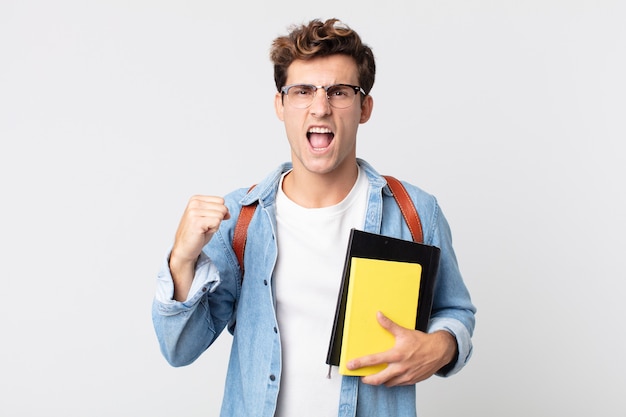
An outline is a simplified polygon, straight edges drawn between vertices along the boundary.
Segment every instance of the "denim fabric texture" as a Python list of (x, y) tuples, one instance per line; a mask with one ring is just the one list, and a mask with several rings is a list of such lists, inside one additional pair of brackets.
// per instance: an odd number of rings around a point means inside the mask
[[(224, 197), (232, 218), (223, 222), (219, 230), (205, 247), (197, 263), (195, 277), (187, 300), (183, 302), (172, 301), (173, 285), (166, 257), (157, 279), (157, 289), (152, 309), (153, 322), (162, 353), (172, 366), (187, 366), (200, 356), (226, 328), (233, 334), (233, 339), (220, 416), (272, 417), (275, 411), (281, 378), (281, 353), (280, 330), (277, 323), (272, 286), (272, 274), (277, 257), (275, 197), (281, 174), (292, 167), (286, 162), (249, 192), (247, 186)], [(457, 362), (446, 369), (446, 376), (456, 373), (466, 364), (472, 353), (471, 337), (475, 326), (475, 309), (458, 267), (449, 226), (435, 198), (417, 187), (403, 182), (417, 209), (422, 223), (425, 243), (442, 249), (431, 317), (428, 331), (447, 330), (455, 336), (458, 346)], [(338, 417), (416, 417), (415, 385), (389, 388), (362, 384), (359, 377), (340, 376), (334, 373), (333, 377), (342, 377), (342, 382)], [(359, 158), (358, 163), (366, 172), (370, 185), (364, 231), (411, 240), (411, 235), (384, 179), (366, 162)], [(241, 206), (257, 200), (259, 204), (249, 227), (244, 261), (245, 277), (242, 282), (239, 265), (232, 248), (233, 232)]]

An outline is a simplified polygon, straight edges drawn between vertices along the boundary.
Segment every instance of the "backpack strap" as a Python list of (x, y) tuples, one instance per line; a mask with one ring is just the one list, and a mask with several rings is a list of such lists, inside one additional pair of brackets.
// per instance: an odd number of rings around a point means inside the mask
[[(256, 202), (246, 206), (242, 206), (234, 231), (233, 242), (233, 249), (237, 257), (239, 263), (242, 276), (243, 278), (244, 266), (243, 259), (246, 241), (247, 239), (247, 229), (256, 209), (258, 203)], [(248, 192), (256, 186), (254, 185), (249, 188)]]
[[(418, 213), (411, 199), (402, 183), (392, 176), (384, 176), (400, 209), (403, 217), (408, 226), (414, 241), (421, 243), (423, 242), (423, 235), (421, 223)], [(244, 266), (243, 260), (247, 236), (247, 229), (256, 209), (258, 202), (242, 207), (235, 227), (232, 245), (240, 266), (240, 268), (243, 278)], [(252, 190), (255, 186), (254, 184), (248, 191)]]
[(405, 220), (411, 233), (413, 240), (419, 243), (423, 243), (423, 234), (421, 222), (417, 211), (408, 193), (402, 183), (392, 176), (384, 176), (389, 186)]

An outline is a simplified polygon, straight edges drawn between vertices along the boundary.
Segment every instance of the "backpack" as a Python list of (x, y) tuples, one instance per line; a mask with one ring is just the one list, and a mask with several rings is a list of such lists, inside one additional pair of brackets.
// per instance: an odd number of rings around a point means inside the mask
[[(403, 217), (408, 226), (414, 241), (421, 243), (423, 242), (423, 235), (421, 223), (418, 213), (410, 197), (401, 182), (392, 176), (384, 176), (392, 192), (394, 198), (399, 207)], [(257, 204), (256, 200), (254, 203), (242, 207), (235, 227), (232, 246), (237, 257), (243, 279), (244, 272), (243, 261), (247, 236), (247, 229), (256, 209)], [(254, 189), (253, 185), (248, 191)]]

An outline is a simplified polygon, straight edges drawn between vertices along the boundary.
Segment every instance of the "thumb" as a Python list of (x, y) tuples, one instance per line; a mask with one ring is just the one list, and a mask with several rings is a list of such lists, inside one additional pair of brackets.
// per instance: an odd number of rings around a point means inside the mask
[(385, 329), (395, 336), (400, 332), (403, 328), (386, 316), (381, 311), (377, 311), (377, 320), (380, 325)]

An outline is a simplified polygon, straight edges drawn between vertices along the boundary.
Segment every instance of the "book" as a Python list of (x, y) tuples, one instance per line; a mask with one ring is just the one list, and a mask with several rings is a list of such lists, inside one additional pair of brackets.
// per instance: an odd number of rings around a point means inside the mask
[(350, 276), (349, 281), (339, 366), (339, 373), (345, 375), (367, 375), (381, 371), (387, 366), (383, 364), (362, 368), (352, 371), (348, 370), (345, 365), (351, 359), (377, 352), (383, 352), (393, 347), (395, 342), (393, 335), (379, 325), (376, 317), (378, 310), (397, 324), (407, 328), (414, 328), (417, 316), (418, 298), (422, 269), (420, 264), (414, 263), (353, 257), (351, 261)]
[(339, 373), (346, 375), (368, 375), (382, 370), (386, 365), (362, 368), (354, 371), (346, 370), (345, 363), (349, 360), (362, 356), (387, 350), (394, 345), (394, 337), (379, 325), (376, 318), (376, 312), (380, 311), (401, 326), (426, 331), (431, 312), (434, 287), (439, 261), (440, 251), (437, 247), (352, 229), (350, 235), (326, 363), (330, 365), (339, 366)]

